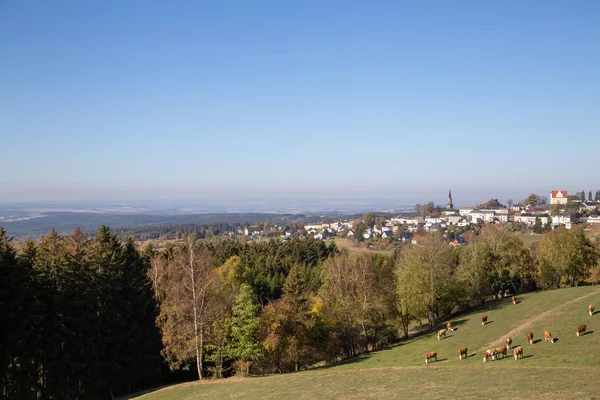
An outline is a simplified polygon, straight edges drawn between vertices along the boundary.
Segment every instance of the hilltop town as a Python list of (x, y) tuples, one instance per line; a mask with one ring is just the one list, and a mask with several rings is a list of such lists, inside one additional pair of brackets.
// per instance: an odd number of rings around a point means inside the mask
[(280, 237), (283, 241), (294, 237), (305, 238), (309, 237), (323, 240), (342, 238), (365, 243), (370, 247), (379, 243), (409, 242), (416, 245), (426, 232), (442, 232), (452, 246), (464, 246), (463, 233), (481, 228), (485, 224), (508, 225), (517, 234), (528, 232), (541, 233), (562, 226), (570, 230), (574, 225), (583, 225), (600, 226), (600, 190), (593, 197), (591, 191), (586, 196), (584, 191), (570, 196), (566, 190), (552, 190), (547, 198), (532, 194), (520, 203), (513, 203), (510, 199), (504, 205), (495, 198), (477, 205), (455, 208), (451, 191), (449, 192), (447, 204), (443, 207), (437, 206), (432, 202), (424, 205), (417, 204), (414, 212), (408, 212), (393, 216), (385, 213), (370, 212), (359, 218), (325, 218), (319, 223), (299, 225), (290, 224), (279, 226), (266, 223), (246, 227), (222, 233), (232, 237), (241, 236), (252, 239), (271, 237)]

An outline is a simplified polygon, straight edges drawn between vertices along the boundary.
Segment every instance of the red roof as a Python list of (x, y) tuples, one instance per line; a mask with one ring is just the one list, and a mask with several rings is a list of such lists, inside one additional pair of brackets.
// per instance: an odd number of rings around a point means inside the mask
[(555, 198), (559, 192), (562, 194), (562, 197), (567, 197), (567, 191), (565, 190), (560, 190), (558, 191), (552, 191), (551, 194), (552, 198)]

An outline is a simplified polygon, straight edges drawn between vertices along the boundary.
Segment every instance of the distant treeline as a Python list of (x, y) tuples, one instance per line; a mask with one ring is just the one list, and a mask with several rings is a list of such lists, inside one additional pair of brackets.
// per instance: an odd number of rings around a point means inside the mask
[(75, 227), (79, 227), (82, 231), (91, 234), (101, 225), (109, 225), (113, 230), (134, 236), (137, 232), (141, 237), (147, 233), (153, 235), (157, 232), (174, 233), (185, 227), (196, 226), (204, 226), (206, 230), (225, 225), (234, 226), (242, 226), (269, 221), (275, 224), (283, 226), (287, 223), (292, 222), (302, 223), (319, 221), (320, 217), (316, 216), (289, 214), (257, 213), (217, 213), (174, 215), (162, 215), (118, 214), (47, 212), (45, 217), (13, 222), (4, 222), (4, 227), (11, 236), (18, 237), (31, 237), (36, 238), (47, 233), (51, 230), (55, 230), (60, 233), (70, 233)]
[(139, 251), (132, 240), (122, 241), (110, 230), (102, 226), (94, 237), (87, 237), (78, 230), (65, 237), (53, 232), (38, 241), (25, 244), (16, 251), (5, 232), (0, 229), (0, 399), (84, 399), (107, 398), (165, 382), (184, 371), (196, 378), (291, 372), (345, 359), (387, 346), (408, 335), (412, 322), (426, 321), (431, 328), (455, 314), (472, 308), (507, 288), (514, 294), (535, 286), (554, 287), (600, 281), (597, 246), (588, 240), (581, 229), (547, 231), (531, 252), (519, 238), (504, 228), (488, 225), (475, 235), (466, 235), (467, 246), (454, 248), (440, 234), (427, 234), (418, 245), (404, 245), (389, 256), (339, 251), (334, 244), (312, 239), (245, 243), (237, 240), (200, 240), (195, 233), (186, 234), (178, 245), (158, 252), (150, 246)]

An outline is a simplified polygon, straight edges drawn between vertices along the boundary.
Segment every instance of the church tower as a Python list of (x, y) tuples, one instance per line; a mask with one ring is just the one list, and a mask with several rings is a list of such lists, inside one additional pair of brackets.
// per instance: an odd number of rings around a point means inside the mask
[(452, 210), (454, 208), (453, 205), (451, 190), (449, 190), (449, 194), (448, 198), (447, 207), (445, 207), (449, 210)]

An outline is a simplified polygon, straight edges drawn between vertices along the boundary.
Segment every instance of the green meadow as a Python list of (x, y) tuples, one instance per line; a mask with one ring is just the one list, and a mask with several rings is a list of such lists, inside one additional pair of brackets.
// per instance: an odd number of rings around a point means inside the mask
[[(399, 343), (391, 349), (374, 352), (334, 365), (297, 373), (263, 377), (237, 378), (180, 384), (126, 398), (146, 400), (245, 399), (387, 399), (391, 398), (408, 399), (474, 398), (497, 399), (547, 399), (600, 398), (600, 311), (589, 317), (588, 304), (593, 303), (600, 307), (600, 286), (587, 286), (529, 293), (518, 297), (516, 306), (507, 298), (490, 302), (484, 307), (471, 313), (459, 316), (451, 320), (455, 330), (438, 342), (435, 331), (421, 334)], [(483, 363), (482, 358), (486, 349), (502, 345), (509, 335), (514, 345), (522, 345), (525, 357), (517, 362), (513, 359), (511, 350), (508, 357)], [(425, 356), (428, 351), (437, 351), (438, 361), (425, 365)], [(461, 346), (468, 346), (470, 356), (459, 361), (457, 351)], [(587, 324), (588, 332), (580, 338), (576, 337), (577, 327), (583, 323)], [(544, 342), (543, 331), (549, 330), (555, 339), (554, 343)], [(534, 333), (534, 345), (527, 344), (526, 336), (529, 331)], [(488, 314), (487, 326), (481, 326), (481, 317)]]

